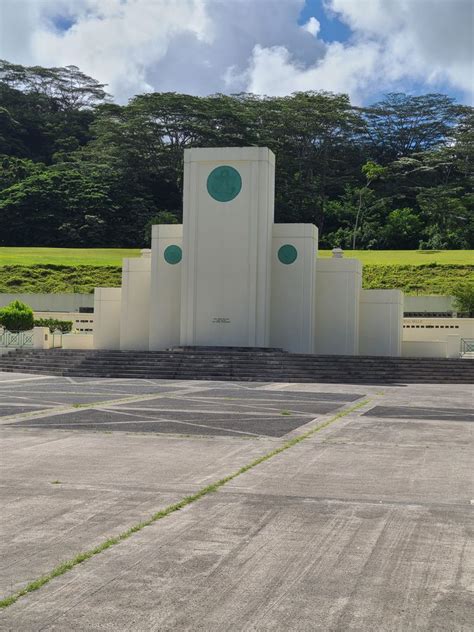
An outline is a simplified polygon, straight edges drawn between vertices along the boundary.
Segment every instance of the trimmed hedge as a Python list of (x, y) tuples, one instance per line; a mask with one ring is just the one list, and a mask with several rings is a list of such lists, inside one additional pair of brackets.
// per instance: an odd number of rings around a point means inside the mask
[(49, 327), (51, 333), (54, 333), (55, 330), (60, 330), (62, 334), (70, 333), (72, 329), (73, 323), (72, 321), (64, 321), (50, 318), (48, 319), (44, 318), (42, 319), (38, 319), (34, 321), (34, 326), (41, 327)]
[(18, 300), (15, 300), (5, 307), (0, 309), (0, 324), (9, 331), (13, 332), (28, 331), (32, 329), (34, 325), (34, 321), (33, 310), (27, 305)]

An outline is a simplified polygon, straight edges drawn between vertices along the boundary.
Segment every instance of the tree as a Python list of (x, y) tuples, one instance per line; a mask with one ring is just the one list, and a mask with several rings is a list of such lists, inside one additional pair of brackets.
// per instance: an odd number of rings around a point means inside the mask
[(391, 211), (388, 216), (383, 232), (383, 236), (384, 246), (389, 249), (415, 249), (419, 246), (420, 238), (423, 228), (423, 223), (419, 216), (413, 212), (412, 208), (402, 208)]
[(386, 169), (374, 162), (369, 160), (363, 165), (361, 170), (366, 178), (365, 186), (359, 190), (359, 202), (354, 227), (352, 241), (352, 249), (356, 250), (356, 241), (359, 222), (362, 216), (363, 210), (364, 193), (369, 190), (370, 186), (374, 180), (380, 177), (385, 173)]
[(474, 245), (473, 170), (473, 109), (459, 106), (448, 96), (432, 94), (415, 97), (393, 93), (369, 108), (354, 108), (347, 95), (324, 92), (300, 92), (280, 98), (248, 94), (197, 96), (173, 93), (139, 94), (123, 106), (112, 103), (105, 92), (105, 86), (73, 66), (62, 68), (29, 67), (2, 61), (0, 67), (0, 214), (2, 221), (1, 244), (141, 246), (152, 222), (159, 213), (169, 213), (180, 222), (184, 150), (190, 147), (267, 146), (276, 154), (275, 218), (277, 222), (310, 222), (318, 225), (321, 246), (342, 245), (347, 248), (414, 247), (416, 238), (426, 247), (470, 248)]
[(100, 104), (109, 96), (104, 90), (105, 85), (81, 72), (78, 67), (72, 65), (64, 67), (56, 67), (48, 68), (37, 66), (29, 67), (11, 63), (5, 60), (0, 60), (0, 82), (9, 87), (27, 94), (34, 94), (46, 96), (62, 110), (76, 110), (86, 108), (92, 108)]
[(408, 156), (414, 153), (431, 150), (435, 148), (446, 144), (451, 138), (454, 130), (462, 118), (469, 109), (455, 104), (454, 99), (442, 94), (431, 94), (416, 96), (412, 96), (401, 93), (393, 93), (386, 95), (385, 99), (364, 110), (364, 115), (367, 125), (366, 131), (369, 150), (382, 164), (386, 164), (403, 156)]
[(145, 243), (149, 245), (151, 243), (152, 235), (152, 225), (169, 224), (178, 224), (179, 220), (177, 219), (176, 215), (168, 211), (161, 211), (149, 219), (145, 227), (144, 235), (145, 239)]
[(98, 173), (93, 176), (81, 172), (74, 168), (59, 169), (53, 168), (32, 174), (0, 192), (0, 220), (2, 227), (0, 238), (0, 245), (76, 246), (87, 245), (102, 245), (110, 239), (106, 229), (111, 225), (113, 209), (107, 194), (107, 185)]

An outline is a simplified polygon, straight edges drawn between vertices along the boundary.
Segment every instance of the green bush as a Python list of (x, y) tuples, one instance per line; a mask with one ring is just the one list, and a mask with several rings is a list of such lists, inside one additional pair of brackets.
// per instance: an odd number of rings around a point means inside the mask
[(70, 333), (72, 329), (73, 323), (72, 321), (65, 321), (49, 318), (45, 318), (41, 319), (34, 320), (34, 326), (41, 327), (49, 327), (51, 333), (59, 329), (63, 334)]
[(17, 300), (16, 300), (0, 310), (0, 324), (6, 329), (13, 332), (26, 331), (31, 330), (34, 325), (34, 321), (33, 310), (27, 305)]
[(464, 283), (466, 284), (458, 284), (454, 289), (452, 293), (455, 299), (454, 306), (457, 312), (470, 316), (474, 316), (474, 284)]

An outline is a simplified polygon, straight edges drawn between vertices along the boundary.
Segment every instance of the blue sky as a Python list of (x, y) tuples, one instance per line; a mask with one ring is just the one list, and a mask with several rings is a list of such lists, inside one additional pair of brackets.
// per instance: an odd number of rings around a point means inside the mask
[(257, 94), (282, 95), (304, 90), (323, 90), (348, 93), (355, 104), (371, 104), (393, 90), (415, 94), (443, 91), (463, 103), (473, 103), (473, 19), (474, 3), (470, 0), (0, 0), (0, 56), (15, 63), (50, 66), (73, 64), (105, 84), (118, 102), (125, 102), (135, 94), (150, 91), (172, 91), (199, 94), (253, 92)]
[(321, 26), (320, 34), (322, 39), (327, 42), (338, 41), (344, 42), (349, 39), (351, 32), (350, 28), (338, 19), (337, 16), (324, 9), (322, 0), (307, 0), (305, 3), (298, 19), (299, 24), (306, 24), (311, 17), (315, 17), (319, 22)]

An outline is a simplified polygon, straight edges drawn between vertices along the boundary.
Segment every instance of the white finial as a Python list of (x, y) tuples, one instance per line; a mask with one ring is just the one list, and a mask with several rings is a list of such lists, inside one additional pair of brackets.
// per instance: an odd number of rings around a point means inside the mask
[(147, 258), (151, 257), (152, 250), (150, 249), (141, 249), (141, 257), (143, 258)]
[(344, 252), (341, 248), (337, 247), (332, 250), (333, 258), (343, 258)]

